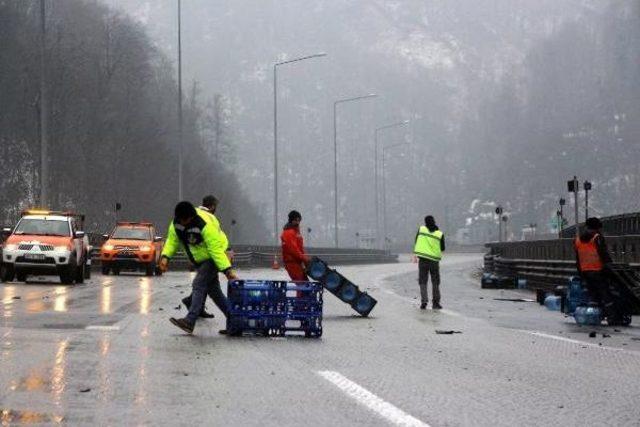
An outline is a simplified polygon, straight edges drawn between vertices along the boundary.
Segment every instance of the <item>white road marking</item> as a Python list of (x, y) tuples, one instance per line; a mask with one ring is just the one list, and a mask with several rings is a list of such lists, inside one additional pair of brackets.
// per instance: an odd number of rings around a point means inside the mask
[(393, 405), (385, 401), (379, 397), (335, 371), (319, 371), (318, 374), (325, 379), (332, 383), (340, 389), (347, 395), (376, 413), (395, 425), (402, 426), (412, 426), (429, 427), (429, 425), (410, 415)]
[(120, 330), (120, 327), (115, 325), (90, 325), (85, 327), (85, 330), (109, 331), (116, 331)]
[[(411, 298), (400, 295), (388, 289), (381, 287), (382, 292), (386, 293), (395, 297), (403, 300), (415, 306), (419, 306), (419, 302)], [(441, 313), (452, 316), (459, 317), (463, 316), (459, 313), (451, 310), (445, 309), (441, 309), (439, 310), (431, 310), (434, 311), (438, 311)]]
[(580, 345), (605, 350), (616, 351), (620, 351), (633, 354), (640, 355), (640, 352), (633, 350), (629, 350), (622, 348), (613, 347), (607, 346), (601, 346), (601, 345), (583, 341), (573, 339), (554, 335), (536, 331), (518, 330), (521, 332), (540, 337), (547, 338)]

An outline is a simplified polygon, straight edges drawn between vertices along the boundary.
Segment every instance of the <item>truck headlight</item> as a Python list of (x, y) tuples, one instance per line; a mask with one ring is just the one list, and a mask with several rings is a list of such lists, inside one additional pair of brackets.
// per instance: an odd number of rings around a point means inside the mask
[(66, 246), (57, 246), (53, 249), (57, 252), (64, 252), (69, 251), (69, 248)]
[(144, 246), (140, 247), (140, 249), (142, 252), (149, 252), (153, 249), (149, 246)]
[(17, 249), (17, 245), (15, 244), (7, 244), (4, 249), (8, 251), (13, 251)]
[(105, 250), (110, 251), (114, 249), (114, 246), (110, 244), (105, 244), (102, 248)]

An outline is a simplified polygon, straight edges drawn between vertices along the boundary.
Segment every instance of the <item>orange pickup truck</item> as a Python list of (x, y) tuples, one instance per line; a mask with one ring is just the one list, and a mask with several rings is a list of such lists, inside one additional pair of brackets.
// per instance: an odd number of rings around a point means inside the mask
[(102, 274), (107, 275), (111, 272), (116, 276), (123, 270), (144, 272), (148, 276), (161, 275), (158, 265), (163, 245), (162, 237), (156, 235), (156, 229), (152, 223), (142, 222), (118, 222), (112, 232), (103, 236), (106, 240), (102, 246), (100, 252), (101, 268)]

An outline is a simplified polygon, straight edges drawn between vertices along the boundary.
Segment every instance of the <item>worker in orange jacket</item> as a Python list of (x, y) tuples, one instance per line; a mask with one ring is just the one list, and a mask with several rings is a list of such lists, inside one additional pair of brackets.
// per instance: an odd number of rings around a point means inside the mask
[(284, 228), (280, 237), (282, 248), (282, 258), (285, 268), (289, 275), (292, 281), (309, 281), (304, 269), (311, 259), (306, 254), (304, 250), (304, 245), (303, 238), (300, 232), (300, 224), (302, 219), (301, 214), (297, 211), (293, 210), (288, 215), (288, 221)]
[(606, 313), (611, 310), (611, 298), (608, 291), (607, 277), (607, 268), (612, 262), (602, 231), (602, 222), (597, 218), (593, 217), (586, 220), (586, 230), (577, 237), (574, 242), (574, 247), (576, 254), (576, 267), (592, 300), (600, 305)]

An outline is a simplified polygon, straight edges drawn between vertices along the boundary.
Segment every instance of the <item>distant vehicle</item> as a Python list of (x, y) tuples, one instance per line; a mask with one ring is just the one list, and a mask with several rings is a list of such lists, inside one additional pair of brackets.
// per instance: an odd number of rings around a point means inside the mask
[(90, 256), (91, 248), (87, 237), (84, 231), (84, 215), (68, 212), (62, 212), (43, 210), (28, 210), (23, 213), (15, 228), (3, 228), (3, 235), (8, 235), (2, 246), (2, 281), (12, 281), (15, 277), (19, 281), (25, 281), (29, 275), (46, 275), (53, 274), (58, 275), (63, 284), (82, 283), (90, 277)]
[(111, 272), (116, 276), (123, 270), (144, 272), (147, 276), (160, 275), (162, 274), (158, 267), (159, 258), (162, 251), (162, 237), (156, 235), (154, 224), (143, 222), (118, 222), (112, 232), (103, 236), (106, 240), (102, 246), (100, 252), (101, 268), (102, 274), (107, 275)]

